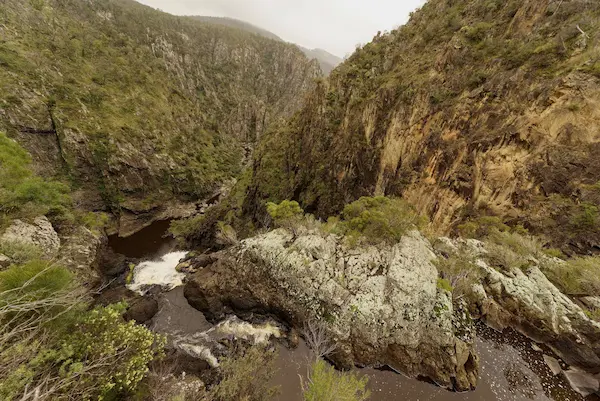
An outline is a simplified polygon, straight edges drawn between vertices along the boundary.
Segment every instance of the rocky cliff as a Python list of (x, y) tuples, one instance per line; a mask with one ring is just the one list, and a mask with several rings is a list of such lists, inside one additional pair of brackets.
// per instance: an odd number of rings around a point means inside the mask
[(240, 245), (212, 255), (212, 264), (203, 256), (190, 261), (191, 268), (199, 270), (186, 285), (185, 295), (191, 305), (205, 313), (207, 317), (216, 321), (232, 311), (243, 315), (272, 314), (298, 329), (312, 322), (323, 322), (328, 336), (338, 346), (330, 358), (343, 368), (351, 368), (356, 364), (364, 366), (388, 366), (413, 377), (426, 377), (445, 387), (461, 391), (475, 388), (478, 378), (478, 359), (473, 348), (474, 326), (468, 312), (453, 305), (451, 294), (437, 286), (438, 272), (432, 262), (435, 258), (431, 244), (417, 231), (412, 231), (394, 246), (349, 248), (340, 237), (307, 230), (297, 236), (284, 228), (243, 241)]
[(600, 53), (600, 6), (597, 2), (533, 0), (521, 1), (431, 0), (411, 16), (410, 23), (392, 32), (380, 35), (349, 58), (316, 88), (293, 119), (264, 137), (254, 163), (254, 177), (245, 211), (260, 216), (264, 200), (299, 199), (306, 210), (324, 217), (338, 213), (345, 204), (366, 194), (402, 195), (431, 217), (433, 227), (440, 233), (451, 231), (459, 222), (482, 215), (495, 215), (548, 236), (556, 245), (577, 252), (590, 252), (600, 244), (600, 226), (598, 217), (600, 169), (595, 154), (599, 151)]
[(229, 28), (169, 15), (130, 1), (100, 0), (82, 2), (49, 0), (30, 1), (6, 0), (0, 6), (0, 128), (25, 146), (33, 156), (39, 173), (62, 176), (71, 180), (76, 189), (75, 197), (85, 208), (95, 210), (108, 208), (116, 214), (156, 212), (165, 206), (165, 199), (196, 200), (211, 194), (219, 184), (238, 173), (252, 144), (271, 122), (292, 113), (320, 74), (317, 62), (310, 61), (294, 46)]

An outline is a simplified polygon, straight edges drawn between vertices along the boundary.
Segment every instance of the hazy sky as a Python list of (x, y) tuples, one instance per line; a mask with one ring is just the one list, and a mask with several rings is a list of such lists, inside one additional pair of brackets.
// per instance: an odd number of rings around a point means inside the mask
[(308, 48), (322, 48), (341, 57), (353, 52), (356, 44), (369, 42), (377, 32), (391, 29), (406, 22), (410, 12), (424, 3), (424, 0), (138, 0), (140, 2), (173, 14), (184, 15), (208, 15), (241, 19), (273, 32), (287, 41), (296, 43)]

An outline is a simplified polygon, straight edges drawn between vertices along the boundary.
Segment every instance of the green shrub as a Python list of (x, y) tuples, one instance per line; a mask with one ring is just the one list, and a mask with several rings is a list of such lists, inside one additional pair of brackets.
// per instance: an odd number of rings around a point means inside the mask
[(569, 295), (584, 296), (600, 296), (600, 257), (581, 257), (572, 259), (564, 263), (549, 264), (544, 266), (544, 274), (564, 293)]
[(171, 234), (178, 238), (193, 238), (197, 232), (198, 232), (205, 222), (205, 216), (201, 215), (190, 218), (179, 220), (175, 220), (171, 222), (169, 230)]
[(443, 290), (450, 292), (452, 292), (455, 290), (454, 289), (449, 280), (442, 278), (438, 278), (437, 281), (437, 288)]
[(320, 358), (311, 367), (310, 373), (306, 383), (303, 383), (303, 399), (306, 401), (363, 401), (369, 399), (370, 393), (367, 389), (368, 380), (366, 377), (360, 378), (355, 373), (341, 372), (337, 371)]
[(515, 232), (501, 231), (496, 230), (491, 232), (485, 239), (485, 248), (487, 252), (484, 257), (491, 266), (504, 270), (509, 271), (514, 268), (527, 269), (531, 264), (531, 257), (538, 257), (542, 250), (541, 242), (536, 237), (524, 235)]
[(64, 184), (56, 181), (48, 180), (35, 176), (30, 166), (31, 159), (28, 153), (14, 141), (0, 131), (0, 214), (6, 214), (10, 217), (16, 218), (23, 217), (33, 217), (50, 213), (60, 214), (71, 207), (71, 200), (68, 194), (70, 189)]
[(38, 247), (32, 244), (18, 241), (2, 241), (0, 244), (0, 254), (3, 254), (9, 258), (13, 264), (23, 264), (30, 261), (42, 258), (43, 254), (42, 250)]
[(473, 25), (461, 28), (461, 33), (470, 41), (476, 43), (480, 42), (485, 39), (493, 25), (489, 23), (485, 22), (480, 22)]
[(559, 249), (555, 248), (547, 248), (542, 250), (543, 253), (551, 257), (561, 259), (565, 259), (566, 257), (564, 253)]
[(84, 225), (90, 230), (95, 233), (102, 232), (107, 225), (110, 218), (108, 214), (100, 212), (99, 213), (89, 212), (80, 216), (80, 222)]
[[(148, 371), (148, 364), (153, 360), (162, 355), (165, 339), (153, 333), (145, 327), (137, 324), (133, 321), (125, 322), (122, 316), (126, 309), (126, 304), (119, 304), (106, 307), (99, 307), (85, 314), (76, 325), (76, 330), (69, 336), (62, 341), (61, 347), (69, 352), (71, 361), (67, 360), (61, 366), (60, 370), (70, 370), (81, 376), (78, 382), (69, 390), (69, 395), (82, 394), (82, 399), (99, 397), (104, 398), (109, 395), (115, 395), (125, 391), (133, 391)], [(110, 361), (110, 367), (105, 362), (106, 360)]]
[(465, 238), (472, 238), (481, 239), (486, 237), (494, 231), (498, 231), (502, 232), (507, 231), (511, 228), (503, 223), (501, 218), (494, 216), (485, 216), (475, 219), (471, 219), (457, 227), (459, 235)]
[(44, 261), (35, 260), (19, 266), (15, 266), (4, 271), (0, 272), (0, 293), (2, 293), (2, 303), (9, 303), (18, 298), (20, 302), (28, 302), (41, 301), (68, 290), (72, 288), (73, 282), (73, 274), (64, 268), (52, 265), (48, 262)]
[(414, 208), (403, 199), (382, 197), (363, 197), (343, 208), (342, 219), (337, 228), (340, 233), (344, 234), (352, 240), (363, 239), (367, 242), (373, 244), (385, 242), (390, 243), (398, 242), (407, 232), (414, 228), (423, 228), (427, 222), (426, 218), (419, 216)]
[(0, 274), (0, 399), (7, 400), (21, 399), (25, 391), (39, 391), (42, 399), (64, 400), (73, 399), (123, 399), (119, 395), (134, 389), (146, 373), (148, 362), (161, 355), (164, 339), (155, 335), (146, 328), (131, 322), (127, 323), (121, 318), (126, 306), (121, 304), (89, 311), (79, 288), (69, 270), (40, 261), (33, 261), (26, 264), (12, 267)]
[[(434, 263), (438, 270), (441, 279), (447, 282), (449, 288), (452, 288), (453, 296), (458, 297), (469, 294), (474, 283), (478, 283), (482, 276), (481, 270), (470, 257), (463, 253), (459, 253), (445, 258), (438, 258)], [(445, 288), (440, 286), (440, 282), (438, 279), (438, 288)]]
[(210, 395), (209, 399), (217, 401), (244, 400), (245, 401), (267, 401), (272, 399), (278, 392), (278, 388), (271, 386), (271, 380), (275, 372), (276, 353), (263, 347), (255, 346), (246, 350), (240, 349), (231, 357), (225, 358), (220, 364), (222, 379), (218, 385), (210, 391)]
[(286, 226), (294, 223), (300, 220), (304, 215), (304, 211), (296, 201), (283, 200), (280, 204), (276, 204), (272, 202), (267, 203), (267, 211), (269, 215), (277, 226)]

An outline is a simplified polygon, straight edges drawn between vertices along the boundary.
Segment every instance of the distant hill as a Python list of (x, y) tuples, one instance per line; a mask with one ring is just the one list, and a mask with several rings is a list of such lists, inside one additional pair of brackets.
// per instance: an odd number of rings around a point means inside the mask
[(260, 35), (267, 38), (279, 41), (284, 41), (280, 37), (271, 32), (251, 24), (244, 21), (239, 20), (230, 18), (219, 17), (201, 16), (192, 16), (191, 18), (199, 21), (217, 24), (240, 29)]
[[(281, 41), (285, 41), (275, 34), (262, 28), (256, 26), (247, 22), (231, 18), (203, 16), (193, 16), (189, 17), (199, 21), (217, 24), (240, 29), (274, 40)], [(343, 59), (328, 52), (322, 49), (308, 49), (301, 46), (297, 45), (310, 59), (317, 59), (323, 72), (328, 75), (333, 69), (343, 61)]]

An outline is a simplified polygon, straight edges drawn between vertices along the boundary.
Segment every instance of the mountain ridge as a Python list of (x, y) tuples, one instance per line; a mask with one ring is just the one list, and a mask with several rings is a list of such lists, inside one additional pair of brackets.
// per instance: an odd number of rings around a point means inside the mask
[[(247, 22), (233, 18), (223, 17), (197, 16), (188, 16), (191, 18), (205, 22), (227, 26), (240, 29), (271, 39), (284, 42), (284, 40), (275, 34), (269, 31)], [(343, 61), (343, 59), (323, 49), (318, 48), (310, 49), (297, 44), (294, 44), (301, 50), (302, 50), (309, 59), (317, 59), (324, 74), (329, 75), (333, 69)]]

